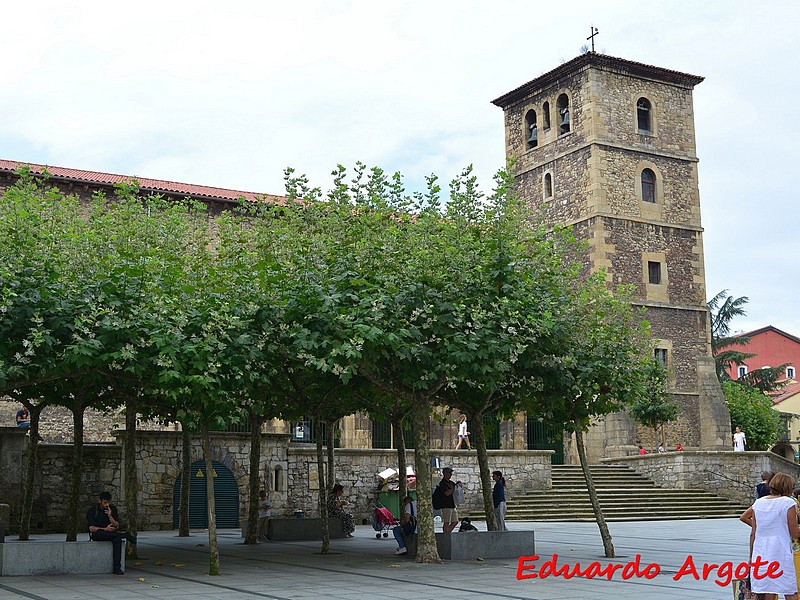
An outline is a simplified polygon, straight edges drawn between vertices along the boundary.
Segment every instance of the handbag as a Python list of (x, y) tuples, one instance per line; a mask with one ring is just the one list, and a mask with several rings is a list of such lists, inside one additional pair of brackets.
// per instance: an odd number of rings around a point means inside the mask
[(732, 584), (733, 588), (733, 596), (734, 600), (756, 600), (758, 595), (751, 591), (750, 578), (746, 578), (744, 579), (734, 580)]

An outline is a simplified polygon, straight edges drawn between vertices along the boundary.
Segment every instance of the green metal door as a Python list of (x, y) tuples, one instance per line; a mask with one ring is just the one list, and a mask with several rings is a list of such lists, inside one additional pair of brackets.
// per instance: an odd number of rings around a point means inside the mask
[(541, 421), (536, 417), (528, 416), (527, 421), (527, 448), (530, 450), (554, 450), (555, 453), (552, 458), (552, 464), (564, 464), (563, 431), (559, 428), (553, 426)]
[[(213, 472), (217, 528), (239, 528), (239, 498), (238, 487), (230, 470), (221, 463), (213, 461)], [(208, 508), (206, 490), (206, 470), (204, 461), (196, 461), (191, 465), (189, 511), (189, 527), (195, 529), (208, 528)], [(179, 526), (180, 514), (180, 504), (181, 476), (175, 482), (173, 493), (173, 526), (176, 530)]]

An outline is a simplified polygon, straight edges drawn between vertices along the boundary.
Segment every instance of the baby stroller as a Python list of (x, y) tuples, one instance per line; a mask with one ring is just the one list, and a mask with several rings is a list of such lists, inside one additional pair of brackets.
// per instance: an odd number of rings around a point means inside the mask
[(373, 505), (372, 525), (376, 533), (376, 539), (380, 538), (382, 533), (384, 538), (388, 537), (389, 529), (399, 524), (390, 511), (376, 502)]

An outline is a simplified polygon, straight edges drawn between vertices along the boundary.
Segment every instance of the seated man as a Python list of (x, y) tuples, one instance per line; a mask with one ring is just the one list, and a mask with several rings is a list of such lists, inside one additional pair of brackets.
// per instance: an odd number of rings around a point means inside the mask
[(411, 496), (406, 496), (403, 500), (403, 513), (401, 519), (401, 524), (393, 528), (392, 532), (398, 544), (398, 548), (395, 554), (407, 554), (406, 540), (416, 532), (417, 522), (416, 514), (417, 510), (416, 502)]
[(28, 410), (25, 405), (22, 405), (21, 409), (18, 410), (16, 414), (16, 427), (21, 428), (30, 428), (30, 415)]
[(99, 497), (99, 503), (91, 507), (87, 510), (86, 516), (91, 540), (96, 541), (111, 541), (113, 545), (113, 573), (122, 576), (124, 573), (121, 567), (122, 545), (124, 539), (136, 545), (137, 538), (129, 533), (118, 531), (120, 527), (118, 508), (111, 504), (111, 494), (107, 492), (100, 492)]

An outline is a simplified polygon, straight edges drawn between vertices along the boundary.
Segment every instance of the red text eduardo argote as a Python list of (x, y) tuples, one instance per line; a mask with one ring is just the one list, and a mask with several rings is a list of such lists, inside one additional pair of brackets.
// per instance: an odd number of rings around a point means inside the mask
[[(540, 556), (519, 556), (516, 576), (517, 580), (530, 579), (544, 579), (550, 577), (569, 579), (576, 577), (592, 579), (596, 577), (611, 580), (616, 573), (623, 580), (634, 578), (653, 579), (661, 573), (661, 566), (657, 563), (641, 564), (641, 554), (636, 554), (634, 559), (625, 563), (608, 563), (604, 565), (597, 561), (591, 562), (584, 567), (579, 563), (570, 564), (566, 563), (559, 564), (559, 555), (554, 553), (551, 558), (538, 563)], [(682, 565), (672, 579), (677, 581), (686, 576), (690, 576), (696, 580), (706, 580), (712, 577), (716, 584), (723, 587), (728, 586), (733, 579), (742, 579), (749, 576), (758, 579), (781, 577), (783, 572), (778, 561), (767, 562), (757, 555), (752, 561), (735, 564), (729, 561), (718, 564), (705, 562), (696, 564), (691, 554), (687, 556)]]

